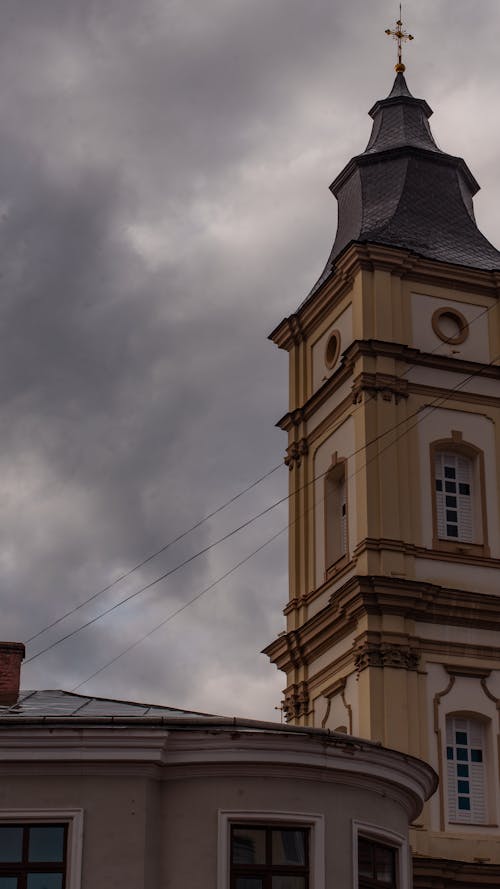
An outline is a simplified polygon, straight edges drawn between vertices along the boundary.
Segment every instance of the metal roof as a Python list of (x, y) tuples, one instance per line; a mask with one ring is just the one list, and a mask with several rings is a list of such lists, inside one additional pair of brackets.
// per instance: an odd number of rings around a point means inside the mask
[(403, 74), (399, 73), (389, 96), (375, 104), (370, 112), (373, 122), (371, 137), (364, 152), (351, 160), (331, 185), (331, 189), (340, 204), (337, 235), (325, 269), (309, 295), (308, 300), (332, 274), (337, 258), (353, 242), (379, 244), (407, 249), (425, 258), (486, 270), (500, 269), (500, 253), (478, 229), (474, 216), (473, 197), (480, 187), (463, 159), (445, 153), (435, 143), (428, 120), (432, 112), (426, 101), (412, 97)]
[(0, 706), (0, 721), (16, 718), (34, 719), (47, 718), (89, 718), (87, 719), (129, 717), (133, 718), (156, 717), (174, 718), (179, 717), (215, 718), (213, 714), (208, 714), (176, 708), (126, 701), (86, 696), (60, 690), (26, 690), (20, 692), (16, 703), (9, 706)]

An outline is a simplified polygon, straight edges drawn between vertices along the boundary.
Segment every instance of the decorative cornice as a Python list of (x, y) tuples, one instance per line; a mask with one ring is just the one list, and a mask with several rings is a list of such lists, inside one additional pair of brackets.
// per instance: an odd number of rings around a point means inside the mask
[(407, 380), (397, 376), (385, 374), (363, 372), (354, 379), (352, 386), (352, 400), (354, 404), (361, 403), (364, 392), (371, 398), (376, 398), (380, 394), (385, 402), (394, 400), (397, 405), (400, 400), (409, 396), (409, 385)]
[(418, 283), (496, 298), (500, 296), (500, 275), (495, 271), (485, 271), (422, 258), (408, 250), (367, 243), (352, 243), (338, 259), (332, 272), (321, 287), (308, 298), (293, 315), (281, 322), (268, 337), (280, 347), (289, 351), (294, 346), (294, 332), (290, 318), (299, 318), (301, 335), (306, 336), (311, 332), (352, 287), (356, 275), (363, 271), (386, 270), (396, 277)]
[[(330, 649), (332, 645), (355, 631), (361, 619), (374, 614), (378, 619), (382, 615), (395, 614), (420, 623), (483, 629), (500, 631), (500, 596), (445, 587), (427, 582), (394, 577), (356, 575), (350, 578), (338, 589), (333, 592), (327, 605), (306, 621), (301, 627), (279, 637), (263, 650), (278, 667), (288, 673), (293, 667), (306, 666)], [(500, 657), (500, 647), (490, 646), (490, 657)], [(467, 652), (467, 645), (463, 645), (463, 652)]]
[(388, 667), (392, 668), (410, 670), (418, 670), (420, 659), (420, 653), (415, 649), (409, 646), (369, 642), (365, 641), (357, 646), (354, 655), (354, 663), (358, 674), (366, 669), (375, 667), (380, 668)]

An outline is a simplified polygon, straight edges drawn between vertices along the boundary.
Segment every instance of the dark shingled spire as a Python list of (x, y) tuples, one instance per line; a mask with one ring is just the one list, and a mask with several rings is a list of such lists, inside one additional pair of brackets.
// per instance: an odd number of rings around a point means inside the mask
[(389, 97), (375, 104), (369, 113), (373, 120), (372, 134), (364, 153), (353, 158), (330, 186), (338, 201), (339, 213), (337, 236), (325, 269), (311, 293), (316, 291), (331, 273), (337, 257), (351, 242), (374, 243), (410, 250), (423, 257), (484, 270), (500, 269), (500, 253), (480, 232), (475, 221), (472, 198), (480, 188), (464, 160), (442, 152), (435, 143), (428, 120), (432, 112), (426, 101), (412, 97), (402, 73), (398, 73)]

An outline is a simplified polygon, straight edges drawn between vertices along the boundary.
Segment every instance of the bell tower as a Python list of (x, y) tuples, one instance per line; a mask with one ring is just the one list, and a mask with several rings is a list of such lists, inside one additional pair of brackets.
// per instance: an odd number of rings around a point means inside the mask
[(287, 631), (264, 649), (273, 663), (286, 674), (284, 705), (287, 719), (299, 725), (321, 727), (375, 740), (428, 761), (440, 775), (440, 789), (413, 830), (415, 886), (451, 886), (450, 869), (470, 876), (466, 886), (500, 885), (500, 794), (499, 789), (500, 707), (500, 254), (477, 229), (472, 200), (479, 187), (466, 162), (439, 149), (429, 128), (430, 106), (410, 93), (400, 63), (390, 95), (371, 108), (372, 132), (365, 151), (351, 160), (330, 186), (339, 204), (338, 230), (325, 270), (301, 306), (275, 328), (270, 339), (290, 354), (290, 407), (278, 424), (288, 435), (286, 462), (290, 470), (289, 599), (285, 609)]

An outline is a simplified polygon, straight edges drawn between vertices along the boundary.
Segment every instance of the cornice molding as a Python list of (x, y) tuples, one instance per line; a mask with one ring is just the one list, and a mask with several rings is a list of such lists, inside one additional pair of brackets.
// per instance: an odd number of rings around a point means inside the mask
[(300, 323), (301, 336), (307, 336), (330, 310), (352, 288), (356, 275), (363, 271), (384, 270), (401, 279), (406, 279), (416, 283), (435, 286), (466, 293), (472, 293), (498, 299), (500, 292), (500, 274), (496, 271), (485, 271), (422, 258), (406, 249), (367, 243), (352, 243), (338, 259), (333, 270), (321, 287), (305, 300), (295, 313), (281, 321), (268, 337), (279, 347), (289, 351), (295, 343), (295, 324)]
[[(355, 575), (333, 593), (327, 605), (291, 634), (284, 633), (263, 650), (278, 668), (288, 673), (294, 667), (307, 666), (332, 646), (333, 640), (339, 641), (355, 631), (361, 619), (371, 615), (378, 617), (388, 614), (395, 614), (420, 623), (483, 629), (500, 631), (500, 597), (491, 594), (479, 593), (440, 586), (427, 582), (395, 577)], [(294, 661), (289, 655), (290, 635), (293, 639)], [(491, 645), (490, 653), (500, 658), (500, 646), (496, 649)]]

